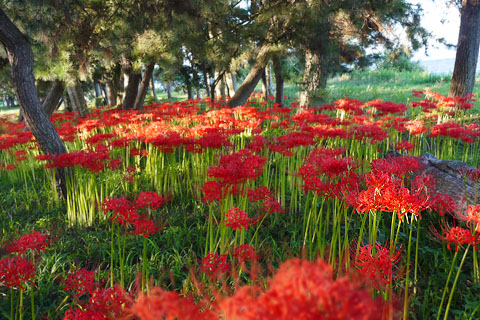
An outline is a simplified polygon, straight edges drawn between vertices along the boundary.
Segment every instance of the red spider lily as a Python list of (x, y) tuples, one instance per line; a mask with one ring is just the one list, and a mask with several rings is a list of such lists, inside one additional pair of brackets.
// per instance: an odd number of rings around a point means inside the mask
[(127, 309), (133, 304), (132, 297), (119, 286), (116, 285), (110, 288), (99, 288), (93, 291), (89, 300), (91, 308), (96, 310), (100, 312), (105, 315), (108, 315), (108, 318), (112, 319), (116, 319), (120, 318), (125, 317), (129, 314)]
[(113, 159), (108, 163), (107, 167), (112, 170), (115, 170), (119, 168), (122, 164), (122, 163), (120, 159)]
[(390, 284), (396, 276), (396, 273), (393, 269), (395, 264), (399, 262), (401, 258), (401, 251), (399, 250), (392, 254), (388, 248), (377, 243), (374, 251), (374, 246), (368, 244), (360, 247), (360, 250), (354, 259), (356, 267), (360, 270), (360, 273), (372, 283), (377, 290), (384, 285)]
[(455, 243), (455, 250), (458, 251), (458, 247), (463, 244), (469, 244), (475, 246), (479, 243), (480, 239), (480, 234), (475, 235), (468, 229), (460, 227), (455, 227), (457, 226), (452, 227), (445, 223), (441, 225), (441, 234), (432, 226), (431, 228), (433, 236), (441, 241), (448, 242), (448, 249), (451, 250), (450, 244)]
[(313, 262), (297, 259), (291, 259), (283, 264), (269, 283), (269, 288), (265, 291), (255, 286), (250, 286), (239, 288), (232, 297), (224, 299), (219, 302), (219, 308), (222, 318), (229, 319), (302, 319), (306, 320), (323, 319), (382, 319), (387, 318), (381, 314), (387, 310), (381, 299), (374, 300), (363, 286), (362, 282), (353, 280), (347, 277), (341, 277), (334, 280), (333, 273), (330, 266), (322, 261)]
[(264, 200), (263, 203), (263, 210), (264, 210), (266, 214), (277, 213), (282, 213), (285, 211), (281, 206), (281, 205), (273, 196), (269, 195), (267, 195)]
[(266, 199), (266, 197), (271, 195), (271, 193), (268, 187), (262, 186), (260, 186), (256, 189), (249, 189), (248, 192), (249, 201), (252, 202), (258, 201), (262, 201)]
[(125, 198), (122, 197), (117, 199), (111, 198), (106, 198), (102, 205), (105, 215), (109, 212), (113, 212), (113, 214), (110, 218), (110, 221), (118, 223), (127, 226), (128, 224), (133, 225), (138, 219), (138, 213), (133, 204)]
[(104, 143), (102, 142), (107, 141), (115, 137), (115, 135), (114, 134), (106, 133), (99, 133), (97, 134), (96, 134), (91, 137), (87, 138), (85, 142), (90, 145), (94, 145), (100, 143)]
[(175, 292), (166, 291), (160, 288), (153, 288), (149, 295), (141, 295), (135, 303), (129, 310), (131, 314), (137, 317), (141, 320), (156, 320), (160, 319), (171, 320), (177, 319), (188, 320), (199, 320), (218, 319), (213, 312), (207, 309), (202, 311), (201, 306), (195, 304), (193, 298), (185, 298), (181, 297)]
[(402, 150), (409, 151), (413, 150), (414, 146), (414, 144), (413, 144), (408, 141), (404, 141), (397, 143), (397, 145), (395, 146), (395, 150), (398, 151)]
[(364, 103), (362, 101), (354, 99), (350, 99), (346, 98), (347, 99), (340, 99), (335, 101), (334, 104), (336, 109), (346, 111), (344, 112), (354, 114), (356, 115), (360, 115), (364, 113), (362, 109), (364, 107)]
[(260, 256), (257, 255), (254, 248), (247, 244), (243, 244), (233, 249), (232, 256), (234, 257), (240, 262), (252, 261), (257, 260)]
[(141, 235), (145, 238), (147, 238), (151, 235), (156, 233), (161, 229), (155, 225), (153, 221), (147, 218), (143, 218), (139, 217), (131, 223), (135, 229), (134, 228), (133, 234), (136, 235)]
[(14, 241), (6, 246), (7, 253), (19, 253), (20, 255), (30, 250), (39, 252), (46, 251), (47, 247), (48, 247), (49, 243), (46, 236), (34, 230), (27, 234), (22, 235), (18, 240)]
[(354, 171), (356, 167), (354, 161), (350, 158), (340, 158), (337, 156), (345, 151), (342, 149), (336, 149), (330, 150), (321, 148), (313, 151), (307, 158), (304, 163), (300, 168), (298, 173), (302, 178), (304, 182), (303, 188), (306, 192), (311, 191), (322, 194), (327, 197), (332, 197), (339, 198), (344, 192), (353, 190), (358, 188), (358, 177)]
[(228, 211), (225, 216), (225, 225), (228, 227), (232, 228), (234, 230), (248, 229), (252, 222), (252, 219), (248, 217), (248, 215), (245, 211), (235, 207), (234, 207)]
[(457, 209), (457, 204), (453, 198), (447, 194), (437, 193), (431, 198), (430, 203), (430, 207), (433, 211), (438, 212), (440, 216), (442, 216), (446, 213), (452, 213), (456, 211)]
[(95, 275), (95, 271), (89, 271), (85, 269), (80, 269), (69, 272), (68, 278), (64, 280), (65, 284), (64, 289), (66, 291), (70, 291), (75, 294), (76, 297), (80, 297), (83, 294), (87, 294), (85, 295), (91, 296), (97, 286), (94, 279)]
[(259, 153), (260, 152), (266, 147), (267, 141), (263, 136), (257, 135), (255, 137), (254, 135), (252, 142), (249, 143), (247, 147), (250, 150), (255, 153)]
[(91, 309), (82, 309), (78, 307), (74, 308), (66, 311), (63, 320), (103, 320), (110, 319), (105, 315), (101, 312), (102, 311)]
[(378, 113), (378, 116), (384, 116), (387, 114), (400, 114), (404, 113), (407, 109), (407, 107), (403, 104), (398, 104), (388, 101), (384, 102), (380, 101), (375, 101), (372, 103), (367, 102), (368, 105), (370, 105), (376, 109)]
[(209, 168), (208, 176), (218, 179), (222, 185), (234, 185), (243, 183), (255, 179), (262, 174), (262, 169), (267, 160), (266, 159), (256, 155), (252, 155), (250, 150), (244, 149), (236, 153), (225, 155), (220, 158), (220, 164), (217, 166)]
[(462, 220), (467, 222), (467, 226), (472, 227), (476, 230), (476, 233), (480, 233), (480, 205), (472, 205), (467, 208), (467, 209), (465, 214), (457, 213), (457, 217)]
[(476, 182), (480, 181), (480, 168), (474, 169), (463, 168), (457, 171), (462, 177), (467, 178), (468, 178), (473, 181)]
[(226, 262), (227, 258), (226, 254), (219, 255), (215, 253), (209, 253), (206, 257), (202, 258), (200, 267), (203, 272), (206, 273), (210, 280), (213, 280), (220, 275), (226, 273), (230, 272), (230, 263)]
[(223, 191), (223, 187), (219, 182), (215, 181), (208, 181), (204, 183), (204, 184), (202, 192), (206, 195), (202, 198), (202, 201), (206, 203), (210, 203), (214, 201), (220, 201), (222, 198)]
[(20, 256), (16, 256), (11, 258), (6, 257), (0, 260), (0, 283), (4, 283), (7, 288), (11, 288), (16, 287), (25, 290), (24, 286), (27, 282), (34, 286), (33, 280), (35, 276), (35, 266), (30, 262), (26, 259)]
[(375, 144), (382, 141), (386, 139), (388, 135), (388, 132), (384, 130), (379, 126), (374, 124), (367, 124), (363, 125), (351, 127), (351, 131), (355, 140), (369, 139), (371, 144)]
[(405, 122), (403, 126), (412, 136), (421, 134), (427, 131), (427, 129), (424, 125), (424, 122), (421, 120), (410, 120), (412, 121)]
[(150, 208), (154, 210), (155, 210), (161, 207), (165, 204), (166, 200), (165, 198), (159, 195), (155, 192), (141, 192), (138, 196), (135, 204), (136, 208)]

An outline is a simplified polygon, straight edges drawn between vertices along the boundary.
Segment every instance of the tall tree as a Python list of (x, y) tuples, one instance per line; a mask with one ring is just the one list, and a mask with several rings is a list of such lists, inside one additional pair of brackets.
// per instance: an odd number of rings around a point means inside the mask
[[(0, 41), (5, 48), (11, 67), (11, 71), (13, 83), (26, 124), (36, 139), (40, 147), (44, 153), (52, 155), (65, 153), (66, 149), (55, 128), (46, 115), (40, 103), (38, 96), (33, 73), (33, 52), (28, 40), (11, 21), (5, 13), (0, 8)], [(62, 198), (66, 196), (66, 184), (65, 173), (63, 169), (58, 168), (56, 177), (59, 194)]]
[(449, 93), (450, 97), (461, 97), (473, 92), (477, 64), (479, 52), (480, 36), (480, 0), (462, 0), (460, 9), (461, 15), (460, 27), (455, 62)]

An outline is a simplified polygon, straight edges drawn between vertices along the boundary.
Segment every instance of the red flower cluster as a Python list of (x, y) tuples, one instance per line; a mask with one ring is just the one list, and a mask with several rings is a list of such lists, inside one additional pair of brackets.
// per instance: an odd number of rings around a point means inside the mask
[(142, 235), (146, 238), (160, 230), (150, 218), (149, 216), (139, 214), (138, 210), (147, 208), (155, 210), (161, 207), (166, 203), (166, 199), (154, 192), (141, 192), (134, 203), (122, 197), (117, 199), (111, 198), (106, 198), (102, 206), (105, 214), (112, 213), (110, 219), (112, 222), (120, 224), (127, 228), (133, 225), (134, 229), (133, 234), (138, 235)]
[(41, 252), (46, 250), (49, 244), (46, 236), (34, 230), (27, 234), (22, 235), (19, 239), (11, 243), (6, 245), (6, 251), (9, 253), (19, 253), (20, 255), (30, 250), (34, 251)]
[(230, 263), (226, 263), (227, 257), (226, 253), (219, 255), (215, 253), (210, 253), (202, 259), (200, 267), (203, 272), (206, 273), (210, 280), (214, 280), (215, 279), (222, 274), (230, 272)]
[(431, 228), (433, 236), (441, 241), (448, 242), (448, 249), (451, 250), (450, 244), (455, 244), (455, 250), (457, 251), (459, 246), (465, 244), (469, 244), (475, 246), (480, 242), (480, 234), (474, 234), (468, 229), (456, 226), (452, 227), (444, 223), (441, 227), (441, 234), (433, 227)]
[(377, 243), (375, 247), (371, 245), (367, 245), (361, 246), (359, 251), (354, 260), (356, 266), (364, 277), (368, 279), (377, 289), (384, 285), (390, 284), (396, 276), (395, 270), (393, 270), (394, 266), (401, 258), (401, 252), (399, 251), (391, 254), (389, 249)]
[(221, 156), (219, 165), (214, 167), (209, 167), (208, 176), (218, 179), (219, 183), (223, 185), (235, 185), (248, 182), (248, 181), (257, 179), (262, 173), (262, 169), (266, 161), (266, 159), (256, 155), (252, 155), (250, 150), (244, 149), (236, 153), (228, 155)]
[(66, 291), (70, 291), (75, 294), (76, 297), (79, 297), (84, 294), (89, 295), (96, 289), (97, 285), (95, 282), (95, 271), (89, 271), (85, 269), (80, 269), (69, 273), (68, 278), (64, 280), (65, 284), (64, 289)]
[(243, 229), (247, 230), (250, 226), (254, 220), (254, 219), (249, 218), (247, 213), (245, 211), (235, 207), (234, 207), (228, 211), (225, 216), (225, 225), (228, 227), (232, 228), (234, 230), (239, 230)]
[(358, 177), (354, 171), (356, 167), (354, 161), (350, 158), (340, 158), (339, 155), (343, 153), (344, 149), (326, 149), (320, 148), (314, 150), (306, 159), (304, 164), (299, 168), (299, 174), (302, 178), (304, 182), (303, 188), (306, 192), (311, 191), (321, 194), (327, 197), (339, 198), (342, 194), (348, 190), (355, 190), (358, 186)]
[(0, 283), (4, 283), (7, 288), (11, 288), (15, 287), (20, 289), (25, 290), (25, 285), (27, 282), (34, 285), (33, 281), (35, 274), (35, 266), (30, 262), (26, 259), (20, 256), (16, 256), (11, 258), (5, 257), (0, 260)]

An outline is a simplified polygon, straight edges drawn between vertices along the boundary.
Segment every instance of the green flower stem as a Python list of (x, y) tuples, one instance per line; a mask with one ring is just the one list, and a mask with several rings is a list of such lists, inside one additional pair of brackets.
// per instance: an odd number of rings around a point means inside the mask
[(23, 320), (23, 312), (24, 314), (23, 305), (23, 289), (20, 289), (20, 293), (19, 310), (19, 319), (22, 320)]
[(443, 292), (441, 302), (438, 311), (436, 320), (439, 320), (441, 315), (441, 312), (446, 294), (446, 293), (448, 290), (448, 286), (453, 270), (458, 254), (458, 250), (456, 250), (455, 253), (450, 269)]
[(408, 317), (409, 302), (408, 295), (408, 285), (409, 279), (410, 263), (411, 243), (413, 227), (413, 220), (412, 218), (410, 225), (409, 239), (408, 243), (407, 256), (406, 275), (405, 284), (404, 305), (404, 308), (403, 319), (406, 320)]
[(466, 258), (468, 252), (470, 247), (470, 244), (469, 244), (466, 249), (463, 256), (459, 267), (456, 274), (453, 285), (451, 289), (444, 317), (444, 320), (446, 320), (448, 319), (448, 315), (453, 297), (460, 273)]

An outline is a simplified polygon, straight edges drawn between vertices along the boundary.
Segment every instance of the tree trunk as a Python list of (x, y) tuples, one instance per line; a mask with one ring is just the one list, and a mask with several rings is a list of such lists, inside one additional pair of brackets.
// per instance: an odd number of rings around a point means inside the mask
[(101, 88), (103, 92), (105, 104), (106, 106), (110, 106), (108, 93), (107, 90), (107, 85), (102, 86)]
[(203, 74), (207, 96), (211, 96), (209, 82), (208, 74), (206, 70), (205, 69), (201, 72), (203, 72)]
[(109, 102), (109, 106), (116, 106), (117, 104), (117, 94), (115, 89), (114, 82), (111, 80), (107, 80), (107, 85), (106, 83), (107, 89), (107, 94)]
[(236, 76), (232, 73), (230, 72), (226, 74), (226, 80), (228, 88), (228, 96), (230, 96), (230, 97), (234, 95), (236, 91), (238, 86), (237, 87)]
[(86, 116), (84, 115), (88, 114), (88, 109), (86, 101), (84, 95), (83, 89), (79, 80), (76, 80), (74, 84), (72, 86), (68, 86), (67, 89), (68, 94), (70, 98), (73, 110), (78, 112), (81, 117)]
[(196, 95), (197, 99), (201, 99), (201, 92), (200, 88), (196, 88)]
[[(66, 153), (66, 149), (55, 128), (48, 118), (43, 110), (38, 97), (33, 71), (33, 52), (27, 39), (10, 20), (0, 8), (0, 42), (4, 45), (11, 68), (12, 80), (21, 109), (24, 115), (25, 121), (43, 152), (50, 155)], [(67, 194), (65, 172), (63, 169), (57, 168), (56, 173), (57, 185), (58, 197), (65, 198)]]
[(187, 90), (187, 96), (188, 98), (186, 99), (190, 100), (193, 99), (193, 89), (192, 85), (190, 81), (188, 81), (186, 82)]
[(171, 81), (167, 81), (166, 85), (167, 93), (167, 98), (170, 100), (172, 97), (172, 85)]
[(307, 49), (305, 56), (305, 67), (302, 85), (302, 91), (300, 97), (300, 108), (307, 108), (311, 106), (316, 99), (320, 98), (319, 89), (326, 89), (327, 77), (327, 57), (319, 52), (317, 52)]
[(136, 110), (140, 110), (143, 106), (148, 89), (153, 74), (155, 63), (149, 63), (146, 67), (144, 74), (144, 76), (141, 82), (139, 90), (134, 103), (134, 107)]
[(48, 117), (53, 114), (53, 113), (58, 107), (62, 97), (64, 91), (64, 87), (63, 83), (59, 80), (58, 79), (53, 82), (50, 90), (47, 96), (44, 100), (42, 104), (42, 107)]
[(462, 3), (460, 28), (456, 54), (455, 64), (450, 87), (449, 94), (450, 97), (461, 97), (473, 92), (475, 81), (476, 69), (479, 52), (480, 36), (480, 0), (463, 0)]
[(255, 63), (252, 67), (250, 71), (245, 79), (242, 84), (235, 93), (235, 95), (231, 98), (227, 104), (228, 106), (233, 107), (244, 105), (250, 95), (254, 90), (258, 82), (261, 78), (264, 72), (264, 69), (268, 61), (270, 54), (270, 44), (264, 44), (260, 49)]
[(155, 80), (152, 72), (151, 83), (151, 88), (152, 94), (154, 98), (155, 101), (157, 101), (157, 98), (155, 86)]
[(265, 69), (266, 89), (267, 95), (272, 95), (273, 91), (272, 84), (272, 73), (270, 65), (267, 62)]
[(264, 70), (263, 74), (261, 78), (262, 82), (262, 95), (264, 100), (266, 100), (269, 93), (268, 91), (267, 78), (267, 68), (264, 68)]
[(284, 79), (282, 69), (282, 62), (281, 58), (277, 55), (272, 56), (272, 62), (275, 75), (276, 88), (275, 95), (275, 102), (281, 105), (282, 107), (284, 104)]
[(94, 80), (95, 99), (95, 106), (98, 107), (104, 104), (105, 103), (104, 101), (102, 89), (99, 82), (96, 80)]

